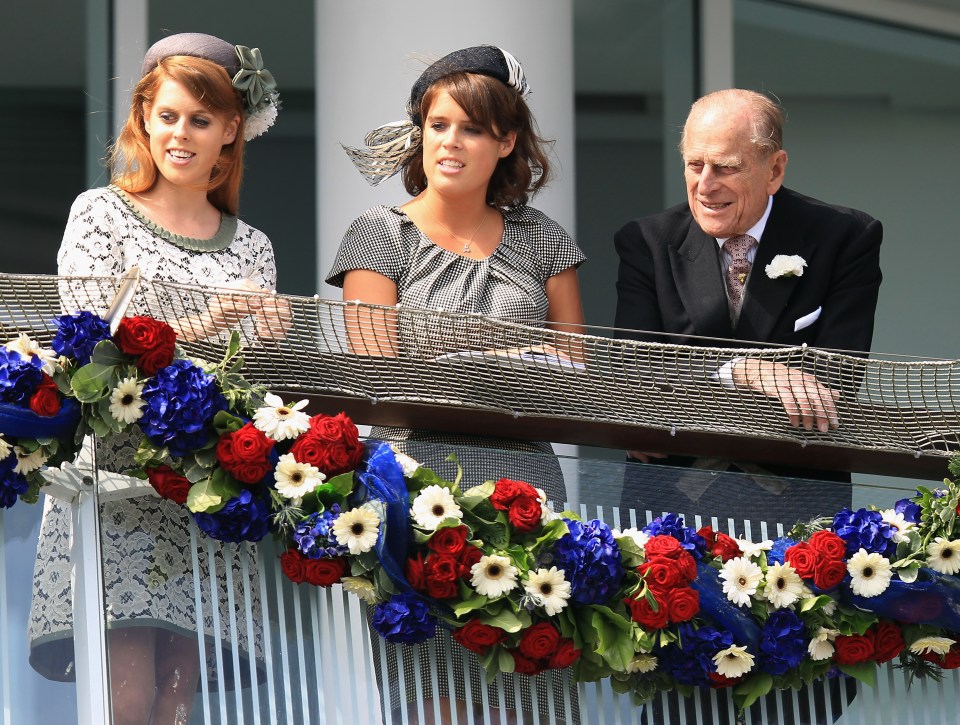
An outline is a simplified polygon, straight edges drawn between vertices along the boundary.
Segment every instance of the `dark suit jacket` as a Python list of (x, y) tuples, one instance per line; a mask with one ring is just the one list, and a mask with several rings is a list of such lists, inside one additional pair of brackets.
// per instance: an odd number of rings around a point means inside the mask
[[(881, 275), (879, 260), (882, 225), (861, 211), (830, 205), (783, 188), (776, 193), (747, 284), (740, 319), (735, 329), (730, 319), (717, 240), (700, 229), (685, 203), (658, 214), (629, 222), (614, 237), (620, 263), (617, 285), (618, 299), (615, 323), (620, 337), (640, 340), (721, 346), (721, 342), (683, 337), (690, 335), (736, 340), (730, 345), (740, 347), (770, 343), (869, 352)], [(770, 279), (764, 269), (776, 255), (800, 255), (807, 263), (802, 276)], [(786, 468), (778, 474), (849, 481), (849, 477)], [(796, 321), (820, 308), (818, 320), (795, 332)], [(670, 338), (650, 333), (670, 333)]]

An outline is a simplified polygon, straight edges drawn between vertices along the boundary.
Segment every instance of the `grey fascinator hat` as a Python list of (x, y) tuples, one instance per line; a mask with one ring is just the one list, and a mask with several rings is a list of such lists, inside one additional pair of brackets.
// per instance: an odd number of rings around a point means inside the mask
[(429, 66), (413, 85), (407, 105), (407, 119), (386, 124), (368, 133), (365, 138), (366, 149), (343, 147), (351, 160), (367, 181), (374, 186), (397, 173), (415, 154), (421, 145), (421, 127), (420, 107), (424, 94), (434, 83), (448, 76), (458, 73), (472, 73), (486, 75), (498, 79), (508, 87), (514, 89), (522, 98), (526, 98), (530, 91), (524, 72), (516, 58), (508, 52), (495, 46), (483, 45), (454, 51)]
[(189, 56), (206, 59), (223, 67), (232, 79), (232, 84), (242, 97), (245, 110), (244, 139), (249, 141), (265, 133), (275, 122), (280, 105), (276, 83), (271, 73), (264, 68), (260, 50), (239, 45), (235, 46), (217, 37), (201, 33), (182, 33), (166, 37), (153, 44), (145, 55), (141, 70), (141, 78), (154, 69), (163, 59), (173, 56)]

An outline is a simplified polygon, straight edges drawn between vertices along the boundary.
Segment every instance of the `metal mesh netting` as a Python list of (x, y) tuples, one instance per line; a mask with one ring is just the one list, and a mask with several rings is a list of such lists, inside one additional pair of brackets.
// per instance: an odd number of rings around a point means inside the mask
[[(405, 401), (502, 412), (519, 416), (610, 422), (664, 430), (727, 434), (861, 449), (948, 456), (960, 448), (960, 360), (871, 359), (808, 348), (740, 349), (637, 342), (603, 336), (558, 332), (513, 321), (439, 311), (345, 303), (308, 297), (261, 294), (138, 280), (124, 314), (153, 316), (173, 324), (186, 353), (210, 361), (221, 359), (228, 336), (222, 327), (228, 322), (241, 332), (247, 378), (276, 392), (356, 397), (376, 401)], [(61, 313), (84, 309), (106, 314), (124, 280), (0, 274), (0, 332), (7, 341), (23, 331), (46, 345), (55, 333), (53, 321)], [(840, 395), (836, 405), (841, 427), (826, 433), (791, 426), (777, 399), (719, 383), (717, 371), (735, 358), (769, 360), (812, 374)]]

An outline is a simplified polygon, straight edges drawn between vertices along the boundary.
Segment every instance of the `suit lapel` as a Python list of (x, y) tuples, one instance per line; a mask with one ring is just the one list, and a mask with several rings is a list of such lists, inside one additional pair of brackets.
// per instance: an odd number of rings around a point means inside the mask
[(670, 258), (675, 284), (691, 323), (691, 330), (702, 336), (729, 338), (734, 334), (729, 316), (727, 299), (719, 259), (719, 250), (715, 238), (706, 235), (694, 221), (689, 227), (686, 238), (676, 247), (670, 247)]
[(772, 210), (758, 247), (752, 270), (746, 286), (746, 294), (735, 336), (740, 339), (770, 342), (776, 323), (780, 318), (800, 280), (796, 277), (769, 278), (764, 269), (776, 255), (798, 255), (807, 260), (812, 259), (816, 246), (816, 240), (803, 238), (796, 225), (789, 222), (791, 217), (789, 192), (784, 189), (775, 196)]

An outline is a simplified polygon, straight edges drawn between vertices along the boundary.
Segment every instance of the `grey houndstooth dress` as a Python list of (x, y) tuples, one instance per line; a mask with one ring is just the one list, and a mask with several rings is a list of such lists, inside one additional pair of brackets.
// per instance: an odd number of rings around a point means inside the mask
[[(349, 226), (326, 282), (342, 288), (345, 272), (360, 269), (378, 272), (396, 283), (400, 306), (480, 314), (538, 326), (546, 320), (548, 301), (545, 289), (548, 278), (585, 261), (585, 255), (559, 224), (537, 210), (524, 206), (503, 210), (504, 232), (500, 244), (487, 259), (471, 259), (439, 247), (423, 234), (398, 206), (373, 206)], [(546, 491), (549, 499), (562, 505), (566, 496), (561, 470), (549, 443), (481, 438), (375, 426), (370, 436), (403, 443), (397, 447), (451, 481), (456, 469), (445, 457), (454, 452), (463, 470), (462, 489), (501, 477), (523, 480)], [(421, 692), (431, 693), (429, 657), (437, 658), (437, 672), (446, 672), (446, 662), (454, 674), (451, 678), (457, 699), (466, 699), (464, 680), (468, 670), (473, 701), (480, 702), (484, 679), (477, 657), (454, 644), (445, 630), (430, 643), (418, 646), (421, 665)], [(543, 715), (548, 701), (554, 701), (554, 713), (567, 722), (578, 722), (576, 692), (570, 693), (569, 681), (555, 673), (529, 678), (522, 676), (504, 679), (504, 695), (508, 708), (532, 709), (531, 686), (536, 688), (536, 700)], [(373, 636), (375, 664), (381, 692), (385, 694), (382, 669), (386, 664), (390, 709), (394, 711), (417, 696), (410, 690), (415, 681), (412, 655)], [(430, 357), (461, 349), (457, 330), (445, 336), (442, 327), (427, 338), (413, 330), (400, 330), (399, 340), (405, 354)], [(440, 697), (449, 697), (448, 677), (440, 677), (435, 690)], [(488, 701), (495, 706), (501, 701), (497, 685), (486, 686)], [(397, 668), (403, 667), (407, 693), (400, 692)], [(566, 704), (572, 696), (571, 712), (566, 714)]]

